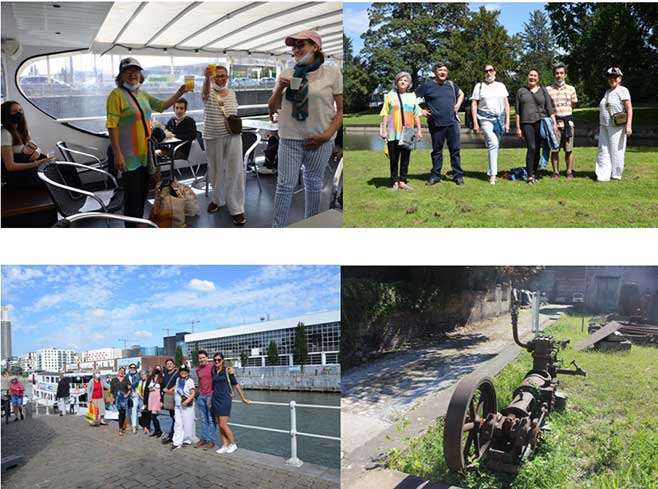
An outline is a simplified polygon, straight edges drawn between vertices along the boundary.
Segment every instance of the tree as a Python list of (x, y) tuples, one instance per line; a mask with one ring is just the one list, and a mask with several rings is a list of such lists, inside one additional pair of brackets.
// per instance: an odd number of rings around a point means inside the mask
[(540, 77), (540, 84), (543, 86), (553, 83), (552, 68), (556, 60), (557, 50), (557, 42), (550, 25), (548, 17), (542, 10), (534, 10), (530, 15), (528, 22), (524, 23), (524, 28), (519, 36), (522, 50), (523, 52), (519, 69), (520, 85), (525, 85), (526, 75), (530, 69), (534, 69), (538, 70)]
[(343, 73), (344, 83), (343, 98), (344, 96), (344, 109), (346, 113), (353, 113), (363, 111), (367, 109), (369, 105), (370, 96), (376, 87), (376, 82), (369, 74), (362, 62), (359, 56), (353, 55), (353, 48), (351, 39), (343, 34), (344, 56), (344, 69)]
[(565, 57), (568, 65), (571, 80), (578, 81), (587, 101), (597, 104), (607, 86), (605, 72), (608, 67), (613, 65), (621, 67), (624, 73), (623, 84), (628, 87), (634, 101), (656, 101), (657, 86), (656, 77), (647, 75), (658, 70), (658, 31), (655, 27), (658, 20), (658, 6), (651, 4), (600, 3), (548, 4), (547, 9), (559, 46), (568, 53)]
[(192, 351), (191, 356), (190, 362), (192, 367), (197, 367), (198, 365), (198, 358), (199, 350), (198, 343), (195, 343)]
[(298, 365), (303, 365), (307, 363), (308, 357), (308, 348), (307, 341), (305, 333), (305, 327), (303, 322), (298, 322), (295, 332), (294, 349), (294, 363)]
[(489, 11), (482, 6), (478, 11), (470, 12), (461, 30), (453, 31), (448, 42), (450, 47), (446, 56), (449, 67), (466, 95), (470, 96), (470, 91), (477, 83), (483, 79), (483, 68), (485, 64), (492, 64), (497, 70), (497, 80), (509, 85), (511, 75), (516, 69), (515, 53), (519, 51), (519, 40), (515, 37), (511, 37), (500, 23), (498, 19), (500, 11)]
[(241, 365), (243, 368), (247, 366), (248, 359), (249, 357), (248, 353), (243, 351), (239, 354)]
[(174, 360), (177, 367), (179, 367), (184, 364), (184, 359), (181, 345), (177, 345), (175, 352)]
[(408, 71), (412, 76), (413, 84), (417, 86), (420, 78), (431, 74), (431, 66), (449, 53), (448, 42), (452, 30), (459, 29), (467, 17), (468, 9), (467, 4), (447, 3), (374, 3), (368, 8), (369, 28), (361, 37), (364, 41), (364, 48), (361, 54), (368, 72), (373, 78), (377, 86), (388, 87), (392, 84), (395, 74), (401, 71)]
[(271, 340), (268, 347), (267, 354), (267, 360), (269, 364), (269, 365), (273, 366), (278, 365), (279, 361), (278, 351), (277, 346), (274, 340)]

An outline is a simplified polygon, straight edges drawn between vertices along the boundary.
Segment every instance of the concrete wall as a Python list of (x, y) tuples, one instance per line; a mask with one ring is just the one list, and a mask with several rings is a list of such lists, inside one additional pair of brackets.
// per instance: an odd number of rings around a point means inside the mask
[(333, 392), (340, 392), (340, 365), (335, 365), (323, 366), (305, 366), (302, 371), (300, 367), (299, 371), (290, 371), (290, 367), (249, 367), (236, 369), (236, 375), (241, 385), (248, 389), (271, 390), (298, 391)]

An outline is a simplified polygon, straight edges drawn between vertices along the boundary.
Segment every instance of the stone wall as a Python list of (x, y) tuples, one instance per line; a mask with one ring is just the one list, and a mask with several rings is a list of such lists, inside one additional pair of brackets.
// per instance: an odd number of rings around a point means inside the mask
[(326, 366), (313, 366), (295, 367), (248, 367), (236, 369), (236, 375), (241, 385), (246, 389), (269, 390), (296, 391), (331, 392), (340, 392), (340, 365), (328, 365)]

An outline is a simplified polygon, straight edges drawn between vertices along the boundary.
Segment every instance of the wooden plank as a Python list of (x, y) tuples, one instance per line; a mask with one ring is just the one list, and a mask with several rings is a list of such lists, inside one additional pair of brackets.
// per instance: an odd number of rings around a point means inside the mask
[(573, 347), (577, 351), (581, 351), (587, 348), (604, 339), (611, 334), (618, 330), (623, 325), (616, 321), (611, 321), (610, 323), (596, 331), (596, 332), (584, 339)]

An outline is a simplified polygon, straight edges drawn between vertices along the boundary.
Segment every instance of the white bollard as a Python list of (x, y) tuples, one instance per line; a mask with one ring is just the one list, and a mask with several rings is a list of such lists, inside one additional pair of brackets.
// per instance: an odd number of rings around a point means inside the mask
[(301, 467), (304, 463), (297, 456), (297, 441), (296, 437), (297, 433), (296, 426), (296, 404), (294, 400), (290, 401), (291, 417), (291, 426), (290, 430), (291, 440), (291, 456), (287, 461), (286, 459), (286, 464), (291, 465), (297, 467)]

